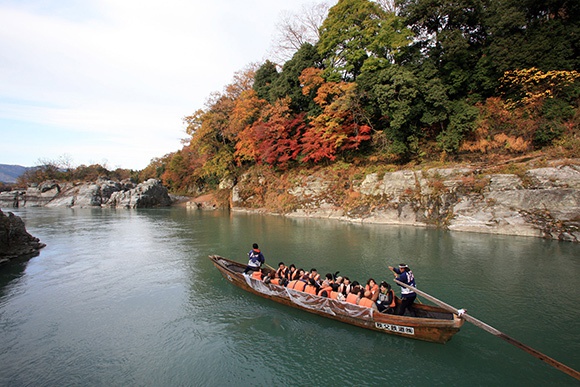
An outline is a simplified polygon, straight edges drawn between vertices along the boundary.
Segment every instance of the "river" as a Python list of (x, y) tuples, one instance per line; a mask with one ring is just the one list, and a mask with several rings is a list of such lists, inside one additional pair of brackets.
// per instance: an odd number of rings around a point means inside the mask
[(337, 271), (361, 282), (370, 278), (392, 280), (386, 267), (404, 261), (412, 268), (419, 288), (454, 306), (466, 308), (470, 314), (518, 340), (579, 371), (580, 367), (580, 245), (532, 238), (462, 233), (409, 227), (352, 224), (331, 220), (298, 219), (242, 213), (190, 211), (180, 208), (145, 210), (24, 208), (4, 209), (24, 218), (28, 231), (47, 245), (37, 257), (0, 267), (0, 386), (296, 386), (305, 385), (370, 386), (498, 386), (579, 386), (576, 380), (498, 338), (468, 323), (445, 345), (422, 342), (369, 331), (280, 305), (247, 293), (223, 279), (207, 257), (213, 253), (244, 262), (253, 242), (259, 243), (269, 265), (275, 266), (281, 261), (324, 273)]

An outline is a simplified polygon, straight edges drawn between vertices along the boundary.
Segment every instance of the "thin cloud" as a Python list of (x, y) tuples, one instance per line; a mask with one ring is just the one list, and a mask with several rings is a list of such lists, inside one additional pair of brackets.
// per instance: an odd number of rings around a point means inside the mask
[(56, 159), (63, 154), (70, 154), (75, 164), (85, 164), (95, 160), (109, 160), (110, 165), (136, 169), (144, 168), (151, 159), (179, 149), (181, 139), (185, 136), (182, 118), (202, 107), (211, 92), (220, 90), (232, 79), (234, 72), (253, 62), (262, 60), (270, 44), (278, 15), (288, 8), (299, 9), (304, 1), (286, 1), (282, 5), (267, 0), (245, 1), (188, 1), (170, 0), (158, 2), (101, 0), (80, 6), (73, 2), (64, 1), (61, 6), (34, 2), (0, 4), (0, 133), (11, 140), (0, 143), (0, 163), (31, 166), (39, 159)]

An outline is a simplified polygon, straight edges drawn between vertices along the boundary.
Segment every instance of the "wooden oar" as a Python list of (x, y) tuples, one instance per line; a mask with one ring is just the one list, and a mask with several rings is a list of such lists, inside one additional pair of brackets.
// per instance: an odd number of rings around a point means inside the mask
[(420, 290), (395, 279), (394, 281), (399, 285), (412, 290), (445, 309), (455, 314), (478, 327), (488, 332), (521, 349), (535, 357), (580, 381), (580, 372), (577, 371), (534, 349), (518, 341), (487, 324), (467, 314), (463, 309), (459, 310), (428, 294)]
[(276, 269), (275, 269), (266, 263), (264, 263), (265, 266), (270, 269), (274, 272), (276, 272)]

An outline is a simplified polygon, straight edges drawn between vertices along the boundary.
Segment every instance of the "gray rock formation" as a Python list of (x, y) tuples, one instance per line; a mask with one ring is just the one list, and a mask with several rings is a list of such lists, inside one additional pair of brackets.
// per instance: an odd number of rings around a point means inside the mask
[(167, 188), (161, 185), (160, 181), (155, 179), (150, 179), (145, 182), (132, 189), (123, 191), (117, 191), (112, 193), (108, 203), (112, 207), (137, 208), (162, 207), (171, 205), (172, 201), (168, 194)]
[(24, 191), (13, 191), (0, 193), (0, 206), (5, 208), (12, 207), (75, 207), (79, 208), (90, 207), (106, 207), (144, 208), (172, 205), (167, 189), (161, 185), (160, 181), (152, 179), (138, 185), (128, 181), (117, 182), (104, 179), (100, 179), (96, 182), (86, 183), (59, 183), (53, 181), (30, 187)]
[(10, 212), (6, 214), (0, 210), (0, 264), (8, 262), (11, 259), (22, 257), (39, 255), (39, 250), (46, 246), (41, 243), (38, 238), (31, 236), (26, 230), (25, 225), (21, 218)]
[[(573, 164), (528, 170), (524, 175), (508, 174), (483, 174), (475, 168), (454, 168), (378, 173), (369, 174), (359, 181), (345, 182), (354, 198), (358, 195), (360, 204), (347, 203), (344, 198), (333, 193), (333, 184), (322, 176), (307, 176), (286, 192), (294, 197), (296, 209), (284, 215), (298, 217), (323, 217), (353, 222), (395, 224), (445, 228), (451, 230), (539, 237), (580, 242), (580, 165)], [(257, 184), (249, 179), (242, 178), (232, 191), (232, 209), (257, 208), (254, 197), (239, 193), (251, 191), (245, 185)]]

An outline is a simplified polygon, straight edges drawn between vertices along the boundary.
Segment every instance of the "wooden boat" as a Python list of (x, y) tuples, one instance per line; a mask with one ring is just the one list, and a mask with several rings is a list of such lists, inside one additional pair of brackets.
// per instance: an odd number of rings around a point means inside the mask
[[(228, 259), (217, 255), (208, 256), (225, 279), (244, 290), (279, 303), (350, 324), (377, 331), (409, 338), (439, 343), (444, 343), (450, 340), (459, 330), (465, 321), (454, 313), (439, 307), (416, 303), (413, 308), (415, 316), (401, 316), (381, 313), (373, 309), (306, 293), (254, 279), (243, 274), (246, 265)], [(274, 272), (270, 269), (263, 269), (263, 272)]]

